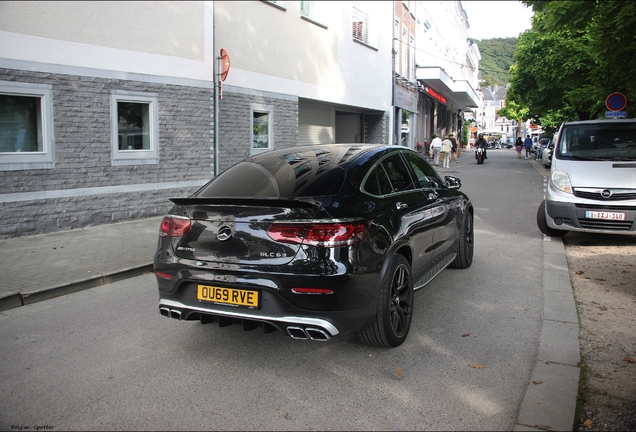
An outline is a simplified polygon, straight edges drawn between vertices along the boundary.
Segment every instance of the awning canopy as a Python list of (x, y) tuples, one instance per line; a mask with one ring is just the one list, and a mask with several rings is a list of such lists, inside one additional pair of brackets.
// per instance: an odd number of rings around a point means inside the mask
[(441, 67), (422, 67), (418, 66), (416, 70), (416, 79), (425, 85), (442, 94), (451, 102), (460, 109), (465, 110), (472, 108), (478, 108), (480, 105), (480, 99), (475, 91), (466, 80), (462, 80), (454, 81)]

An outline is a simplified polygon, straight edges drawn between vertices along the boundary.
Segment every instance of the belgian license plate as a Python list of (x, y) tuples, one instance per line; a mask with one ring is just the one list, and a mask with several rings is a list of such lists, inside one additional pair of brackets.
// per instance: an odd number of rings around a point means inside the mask
[(626, 213), (616, 212), (590, 211), (586, 211), (586, 218), (595, 219), (615, 220), (619, 220), (623, 221), (626, 217)]
[(218, 287), (202, 285), (198, 285), (197, 294), (197, 299), (201, 301), (205, 301), (237, 307), (245, 307), (254, 309), (259, 307), (259, 292), (257, 291)]

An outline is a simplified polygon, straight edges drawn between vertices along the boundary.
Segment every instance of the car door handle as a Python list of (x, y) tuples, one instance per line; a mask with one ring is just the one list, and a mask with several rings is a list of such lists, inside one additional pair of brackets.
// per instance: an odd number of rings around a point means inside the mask
[(399, 211), (400, 210), (404, 209), (408, 207), (408, 204), (402, 202), (398, 202), (397, 204), (396, 202), (396, 207)]

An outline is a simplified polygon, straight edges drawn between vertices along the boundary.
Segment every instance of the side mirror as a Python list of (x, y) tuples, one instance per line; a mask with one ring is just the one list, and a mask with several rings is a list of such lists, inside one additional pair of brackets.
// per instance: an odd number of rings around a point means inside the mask
[(446, 186), (450, 189), (457, 189), (461, 188), (461, 181), (458, 177), (452, 176), (445, 176), (445, 180)]

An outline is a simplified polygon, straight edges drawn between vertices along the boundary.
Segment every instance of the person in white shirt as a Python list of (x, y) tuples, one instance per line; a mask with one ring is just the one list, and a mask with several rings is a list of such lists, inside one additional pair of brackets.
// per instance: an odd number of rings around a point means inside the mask
[(431, 148), (433, 151), (434, 162), (434, 166), (439, 167), (439, 162), (440, 154), (442, 147), (442, 141), (440, 137), (435, 134), (433, 134), (433, 139), (431, 143)]
[(447, 136), (442, 143), (442, 146), (441, 150), (444, 154), (443, 167), (446, 168), (450, 168), (450, 162), (452, 147), (452, 143), (449, 138), (448, 136)]

